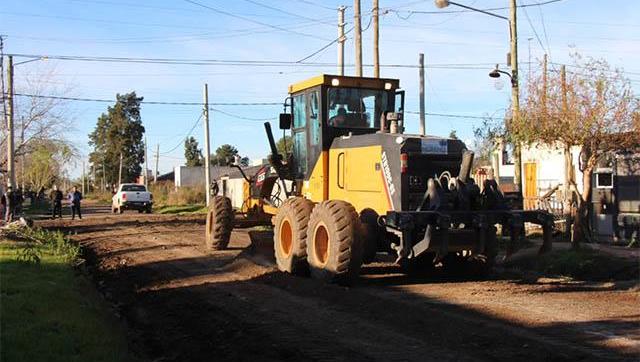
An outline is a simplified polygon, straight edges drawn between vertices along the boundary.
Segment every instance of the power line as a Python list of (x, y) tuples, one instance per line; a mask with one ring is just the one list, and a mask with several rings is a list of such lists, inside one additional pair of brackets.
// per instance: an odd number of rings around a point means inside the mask
[[(199, 117), (188, 132), (187, 133), (183, 139), (185, 139), (190, 136), (199, 123), (203, 116), (203, 113), (201, 112)], [(170, 153), (174, 151), (183, 143), (182, 139), (177, 145), (170, 150), (165, 152), (160, 152), (159, 155), (165, 155)]]
[[(397, 13), (398, 12), (404, 12), (410, 14), (405, 20), (409, 18), (413, 14), (448, 14), (465, 13), (472, 12), (475, 10), (462, 9), (464, 10), (442, 10), (430, 11), (408, 10), (402, 10), (386, 9), (386, 11)], [(548, 0), (543, 2), (518, 5), (517, 4), (517, 8), (523, 8), (537, 6), (543, 6), (545, 5), (559, 2), (564, 0)], [(495, 7), (493, 8), (478, 9), (484, 11), (491, 11), (506, 10), (511, 8), (509, 7)]]
[(268, 27), (285, 32), (302, 36), (316, 39), (329, 40), (329, 39), (310, 34), (295, 31), (288, 28), (266, 23), (256, 20), (235, 14), (207, 5), (201, 3), (193, 0), (183, 0), (186, 2), (205, 8), (217, 13), (245, 21)]
[[(179, 65), (228, 66), (249, 66), (272, 67), (305, 66), (312, 67), (333, 67), (337, 64), (328, 62), (309, 62), (301, 63), (297, 61), (255, 60), (206, 59), (164, 58), (113, 57), (95, 56), (61, 55), (56, 55), (12, 53), (6, 55), (11, 55), (15, 57), (30, 58), (42, 58), (58, 60), (71, 61), (105, 62), (124, 63), (160, 64)], [(495, 63), (436, 63), (426, 65), (426, 68), (441, 69), (461, 69), (465, 67), (490, 67), (495, 66)], [(409, 64), (382, 64), (379, 66), (389, 68), (417, 68), (419, 65)], [(362, 64), (366, 67), (373, 67), (373, 64)], [(348, 67), (354, 67), (354, 64), (344, 64)]]
[[(15, 93), (14, 96), (28, 97), (33, 98), (53, 99), (73, 101), (108, 103), (112, 103), (117, 102), (117, 100), (107, 99), (85, 98), (43, 95), (39, 95), (20, 93)], [(216, 103), (209, 103), (210, 105), (219, 106), (274, 106), (276, 105), (281, 106), (283, 102), (220, 102)], [(201, 106), (205, 104), (199, 102), (178, 102), (156, 101), (141, 101), (140, 104), (159, 105), (168, 105), (191, 106)]]

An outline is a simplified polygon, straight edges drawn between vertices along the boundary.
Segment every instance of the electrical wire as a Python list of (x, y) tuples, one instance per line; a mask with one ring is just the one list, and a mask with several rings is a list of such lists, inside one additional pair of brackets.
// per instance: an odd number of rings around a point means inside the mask
[[(116, 100), (89, 98), (68, 97), (30, 94), (20, 93), (14, 93), (14, 96), (28, 97), (33, 98), (53, 99), (73, 101), (108, 103), (116, 102)], [(281, 106), (282, 102), (219, 102), (215, 103), (209, 103), (210, 105), (217, 106), (274, 106), (276, 105)], [(197, 102), (174, 102), (152, 101), (141, 101), (140, 104), (159, 105), (168, 105), (191, 106), (203, 106), (205, 103)]]
[(271, 28), (285, 32), (301, 36), (317, 39), (326, 40), (331, 40), (326, 38), (310, 34), (299, 32), (288, 28), (266, 23), (239, 15), (223, 10), (207, 5), (201, 3), (193, 0), (182, 0), (184, 1), (207, 9), (219, 14), (225, 15), (231, 17)]
[(159, 152), (159, 155), (165, 155), (170, 153), (176, 150), (180, 145), (184, 144), (183, 140), (190, 136), (195, 129), (199, 123), (203, 116), (203, 113), (201, 112), (199, 117), (196, 121), (191, 128), (178, 144), (170, 150), (168, 151), (163, 152)]

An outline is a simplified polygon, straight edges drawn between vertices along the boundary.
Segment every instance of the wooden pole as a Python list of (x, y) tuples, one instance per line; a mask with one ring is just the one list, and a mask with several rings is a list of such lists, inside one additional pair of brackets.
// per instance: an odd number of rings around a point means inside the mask
[(8, 55), (7, 82), (8, 86), (7, 93), (7, 128), (8, 132), (7, 147), (7, 160), (8, 182), (10, 186), (16, 187), (14, 152), (14, 121), (13, 84), (13, 57)]
[(420, 110), (419, 121), (419, 135), (426, 135), (425, 112), (425, 85), (424, 62), (424, 54), (420, 52), (419, 57), (419, 78), (420, 82), (419, 87), (419, 98), (420, 96), (419, 103)]
[(155, 158), (155, 166), (154, 179), (154, 183), (157, 183), (158, 173), (159, 155), (159, 143), (157, 143)]
[(373, 48), (374, 78), (380, 78), (379, 59), (379, 0), (373, 0), (373, 43), (374, 41)]
[(148, 187), (148, 169), (149, 171), (148, 164), (148, 146), (147, 139), (145, 136), (145, 155), (144, 153), (145, 160), (144, 179), (144, 183), (145, 187)]
[(119, 166), (118, 183), (118, 188), (120, 185), (122, 180), (122, 176), (123, 160), (123, 155), (121, 151), (120, 155)]
[(344, 28), (345, 24), (344, 20), (345, 6), (340, 6), (338, 9), (338, 69), (338, 75), (344, 75), (344, 47), (346, 39), (344, 32)]
[(362, 68), (362, 42), (361, 19), (360, 0), (354, 0), (354, 30), (355, 34), (354, 38), (355, 50), (355, 72), (357, 77), (362, 77), (363, 73)]
[(210, 204), (211, 191), (210, 168), (210, 140), (209, 129), (208, 90), (208, 86), (205, 82), (203, 95), (204, 99), (204, 120), (205, 152), (205, 179), (206, 205), (209, 206)]

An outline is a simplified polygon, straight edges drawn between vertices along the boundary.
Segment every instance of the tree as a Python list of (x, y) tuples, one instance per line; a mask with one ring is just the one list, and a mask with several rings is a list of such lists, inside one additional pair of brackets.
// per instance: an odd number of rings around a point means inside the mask
[(570, 155), (570, 148), (576, 146), (580, 148), (580, 169), (583, 173), (582, 192), (578, 190), (577, 185), (573, 183), (572, 191), (577, 195), (577, 211), (574, 218), (573, 246), (578, 247), (580, 242), (589, 238), (591, 234), (588, 219), (588, 209), (591, 199), (591, 178), (598, 161), (609, 152), (628, 149), (640, 145), (640, 129), (637, 123), (637, 118), (640, 113), (640, 101), (634, 96), (632, 88), (621, 69), (612, 69), (606, 61), (589, 58), (585, 59), (574, 53), (571, 68), (577, 71), (566, 72), (566, 78), (561, 75), (550, 77), (543, 72), (532, 77), (527, 90), (519, 121), (513, 123), (510, 131), (526, 136), (527, 141), (563, 148), (566, 155)]
[[(124, 95), (117, 94), (114, 106), (108, 107), (107, 112), (99, 115), (96, 127), (93, 132), (89, 134), (89, 143), (94, 149), (89, 156), (90, 162), (95, 166), (98, 177), (105, 177), (108, 183), (117, 183), (119, 170), (120, 158), (122, 154), (122, 182), (133, 182), (140, 174), (142, 169), (141, 165), (144, 161), (144, 146), (143, 137), (145, 130), (141, 119), (140, 104), (144, 97), (137, 97), (135, 91)], [(105, 175), (102, 175), (102, 165), (104, 165)]]
[[(73, 157), (77, 151), (65, 137), (73, 126), (72, 113), (67, 109), (68, 101), (63, 99), (38, 97), (42, 95), (53, 95), (63, 97), (71, 92), (71, 86), (56, 80), (56, 71), (54, 67), (36, 67), (37, 71), (31, 74), (28, 70), (21, 74), (24, 80), (16, 84), (15, 93), (31, 94), (35, 97), (14, 97), (14, 125), (15, 145), (14, 152), (17, 163), (24, 163), (25, 169), (24, 174), (20, 174), (22, 181), (26, 181), (26, 167), (32, 155), (42, 144), (50, 141), (59, 145), (64, 144)], [(0, 149), (5, 150), (8, 137), (6, 122), (0, 122)], [(5, 169), (7, 161), (7, 152), (0, 152), (0, 169)], [(0, 107), (1, 118), (5, 119), (5, 107)], [(21, 166), (15, 170), (21, 170)], [(7, 90), (3, 88), (3, 93)]]
[(239, 164), (242, 166), (248, 166), (249, 162), (248, 157), (241, 157), (237, 148), (228, 144), (224, 144), (217, 148), (214, 154), (211, 155), (211, 164), (221, 166), (227, 166), (235, 162), (236, 157), (240, 157)]
[(31, 147), (32, 151), (25, 165), (25, 176), (33, 190), (38, 190), (43, 187), (48, 187), (57, 182), (61, 179), (64, 172), (65, 165), (71, 160), (74, 155), (73, 150), (64, 142), (48, 140), (43, 140), (32, 143)]
[(287, 154), (292, 152), (293, 145), (291, 137), (285, 135), (278, 140), (276, 144), (276, 148), (277, 148), (279, 154), (286, 158)]
[(185, 152), (186, 166), (191, 167), (203, 166), (203, 161), (202, 150), (198, 148), (198, 143), (195, 138), (192, 136), (185, 140)]

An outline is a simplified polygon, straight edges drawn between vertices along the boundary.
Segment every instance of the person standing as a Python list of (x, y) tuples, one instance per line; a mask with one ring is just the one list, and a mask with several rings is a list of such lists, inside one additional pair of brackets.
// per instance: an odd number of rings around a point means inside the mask
[(24, 195), (22, 188), (18, 186), (16, 191), (15, 191), (14, 195), (16, 199), (15, 210), (15, 214), (19, 215), (22, 214), (22, 206), (25, 200)]
[(7, 188), (7, 192), (5, 194), (6, 204), (7, 202), (5, 220), (7, 223), (12, 222), (15, 215), (15, 211), (17, 200), (16, 195), (11, 185), (10, 184)]
[(56, 212), (58, 214), (60, 219), (62, 219), (62, 202), (63, 196), (62, 191), (60, 191), (57, 187), (57, 185), (54, 185), (50, 197), (51, 202), (53, 207), (52, 212), (52, 217), (54, 220), (56, 216)]
[(79, 219), (82, 219), (81, 211), (81, 207), (82, 193), (78, 190), (76, 186), (74, 186), (72, 190), (72, 192), (69, 196), (69, 198), (71, 202), (72, 216), (72, 220), (75, 219), (76, 212), (78, 215)]

